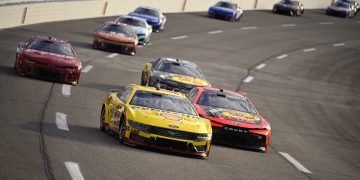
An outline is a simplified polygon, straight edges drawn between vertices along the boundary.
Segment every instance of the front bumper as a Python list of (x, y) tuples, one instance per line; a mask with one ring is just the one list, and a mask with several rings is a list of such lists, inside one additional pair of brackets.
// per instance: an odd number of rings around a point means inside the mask
[(231, 20), (233, 17), (234, 16), (233, 13), (227, 13), (212, 11), (208, 11), (208, 15), (211, 17), (222, 19)]
[(133, 145), (137, 145), (157, 149), (192, 155), (204, 157), (208, 157), (210, 149), (211, 144), (211, 140), (199, 141), (194, 141), (190, 140), (171, 137), (167, 136), (163, 133), (162, 135), (154, 134), (146, 132), (141, 131), (130, 126), (127, 126), (124, 140), (126, 144)]
[(327, 12), (327, 15), (337, 16), (342, 17), (346, 17), (347, 16), (347, 12), (345, 11), (336, 11), (331, 9), (327, 9), (326, 14)]
[(19, 60), (21, 59), (17, 60), (16, 64), (18, 71), (27, 76), (40, 78), (41, 79), (49, 80), (68, 83), (72, 84), (76, 83), (79, 79), (80, 78), (81, 70), (74, 67), (70, 67), (62, 66), (55, 65), (42, 63), (38, 63), (34, 61), (24, 60)]
[(116, 51), (120, 51), (125, 53), (129, 53), (136, 52), (137, 45), (135, 43), (131, 42), (123, 42), (111, 41), (109, 40), (96, 37), (93, 40), (93, 44), (97, 44), (95, 45), (100, 48), (105, 49)]
[(254, 149), (256, 149), (264, 151), (267, 149), (270, 137), (270, 133), (266, 133), (266, 130), (256, 130), (259, 132), (254, 132), (249, 129), (233, 126), (228, 126), (224, 125), (224, 127), (222, 127), (212, 126), (213, 132), (213, 142), (220, 144), (224, 144), (239, 147)]

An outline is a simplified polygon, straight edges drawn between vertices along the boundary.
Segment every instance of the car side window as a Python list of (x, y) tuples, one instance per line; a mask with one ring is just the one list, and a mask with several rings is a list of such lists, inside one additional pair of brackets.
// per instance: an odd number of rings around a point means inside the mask
[(186, 95), (188, 99), (192, 102), (194, 102), (196, 96), (198, 92), (198, 89), (196, 88), (194, 88)]
[(132, 88), (128, 87), (128, 89), (127, 87), (119, 97), (120, 100), (124, 103), (126, 103), (132, 91)]

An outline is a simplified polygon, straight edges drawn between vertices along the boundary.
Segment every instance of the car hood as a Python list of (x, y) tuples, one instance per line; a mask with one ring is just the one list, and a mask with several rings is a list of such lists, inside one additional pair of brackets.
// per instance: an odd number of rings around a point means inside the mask
[(142, 18), (149, 22), (157, 23), (161, 20), (160, 19), (159, 17), (152, 16), (141, 14), (136, 13), (132, 12), (132, 13), (127, 14), (130, 16), (132, 16)]
[(329, 10), (330, 9), (337, 11), (349, 11), (349, 9), (341, 7), (333, 6), (329, 6)]
[(221, 120), (222, 123), (230, 124), (234, 124), (234, 122), (236, 122), (235, 124), (241, 124), (239, 123), (256, 125), (261, 125), (263, 124), (262, 120), (260, 116), (244, 112), (219, 108), (208, 106), (200, 105), (200, 106), (205, 112), (208, 116), (216, 118), (220, 120)]
[(132, 38), (120, 33), (107, 33), (101, 32), (97, 32), (93, 35), (96, 36), (97, 36), (97, 37), (112, 41), (129, 42), (135, 42), (135, 38)]
[(59, 54), (52, 53), (41, 51), (36, 50), (32, 49), (24, 49), (23, 53), (24, 57), (25, 57), (32, 60), (32, 61), (36, 61), (38, 63), (51, 64), (61, 66), (75, 66), (79, 62), (77, 58), (72, 56), (68, 56)]
[(136, 33), (137, 34), (147, 34), (150, 32), (146, 30), (148, 29), (141, 27), (135, 26), (131, 26), (134, 30)]
[(211, 9), (210, 10), (222, 12), (227, 13), (234, 13), (235, 11), (235, 10), (228, 8), (221, 7), (217, 6), (213, 6), (209, 8)]
[(159, 110), (152, 109), (150, 108), (131, 105), (128, 112), (127, 117), (132, 120), (141, 123), (152, 126), (160, 127), (170, 129), (170, 126), (177, 127), (176, 130), (189, 132), (196, 133), (211, 133), (211, 125), (209, 120), (200, 117), (196, 115), (191, 115), (171, 112)]
[(157, 77), (164, 80), (169, 80), (185, 84), (193, 85), (198, 86), (208, 86), (209, 84), (206, 80), (194, 77), (184, 75), (169, 73), (158, 71), (154, 71), (153, 74), (153, 76)]

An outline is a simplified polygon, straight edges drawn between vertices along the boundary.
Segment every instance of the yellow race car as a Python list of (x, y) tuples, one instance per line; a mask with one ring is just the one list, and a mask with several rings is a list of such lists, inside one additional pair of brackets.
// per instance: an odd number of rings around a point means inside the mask
[(212, 130), (210, 121), (199, 116), (191, 103), (182, 93), (161, 89), (158, 87), (146, 87), (132, 84), (121, 91), (113, 90), (108, 94), (101, 110), (100, 127), (102, 131), (116, 135), (124, 143), (130, 145), (137, 145), (161, 149), (204, 157), (208, 157), (210, 149), (212, 136)]

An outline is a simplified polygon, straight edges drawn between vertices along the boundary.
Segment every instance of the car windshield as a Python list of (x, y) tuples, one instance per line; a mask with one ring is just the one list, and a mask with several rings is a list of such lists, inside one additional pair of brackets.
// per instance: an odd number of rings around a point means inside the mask
[(345, 8), (349, 8), (350, 6), (348, 3), (338, 2), (334, 5), (337, 7)]
[(123, 34), (129, 37), (135, 37), (135, 33), (133, 31), (131, 27), (128, 27), (124, 25), (120, 26), (122, 25), (112, 24), (107, 24), (103, 26), (100, 30), (100, 31), (112, 34)]
[(117, 22), (118, 23), (123, 23), (129, 25), (138, 27), (142, 27), (146, 28), (146, 25), (144, 21), (137, 19), (133, 18), (121, 17), (123, 18), (119, 18)]
[(133, 12), (140, 14), (142, 14), (156, 17), (160, 17), (160, 15), (158, 11), (156, 10), (144, 8), (138, 8)]
[(297, 2), (295, 1), (289, 0), (285, 0), (281, 2), (284, 4), (293, 5), (297, 5)]
[(202, 94), (197, 103), (200, 105), (208, 106), (213, 107), (244, 112), (253, 114), (257, 114), (256, 110), (255, 109), (249, 101), (245, 98), (239, 95), (237, 95), (233, 93), (205, 90)]
[(196, 115), (196, 113), (193, 107), (189, 101), (184, 97), (180, 97), (168, 94), (157, 93), (153, 92), (138, 90), (133, 97), (130, 103), (132, 105), (140, 106), (157, 109), (168, 111), (181, 113), (186, 114)]
[(163, 62), (155, 69), (159, 71), (166, 72), (176, 74), (184, 75), (198, 78), (203, 79), (205, 79), (204, 78), (201, 71), (200, 70), (197, 66), (174, 62)]
[(225, 8), (236, 9), (236, 5), (228, 2), (218, 2), (215, 6), (221, 7)]
[(66, 43), (53, 41), (49, 40), (41, 39), (38, 39), (31, 41), (29, 45), (27, 47), (28, 49), (32, 49), (40, 51), (58, 54), (69, 56), (75, 56), (71, 48), (70, 44)]

